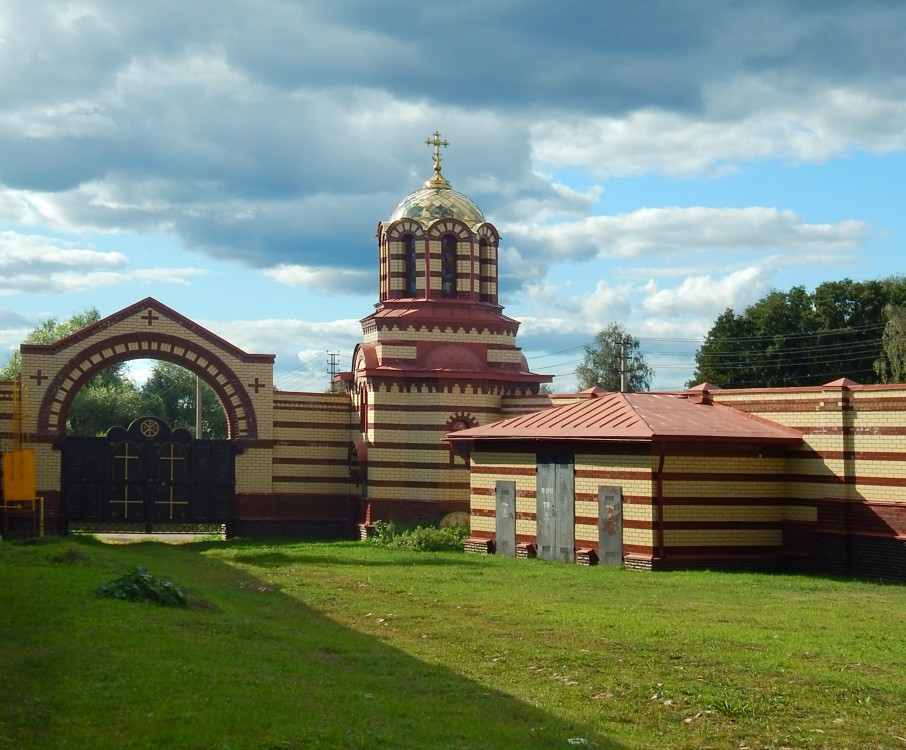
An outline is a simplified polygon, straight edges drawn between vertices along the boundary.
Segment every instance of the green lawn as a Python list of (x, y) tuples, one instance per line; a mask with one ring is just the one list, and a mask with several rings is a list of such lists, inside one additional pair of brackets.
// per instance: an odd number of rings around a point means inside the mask
[[(906, 587), (818, 577), (701, 572), (653, 574), (449, 553), (406, 553), (362, 543), (204, 542), (175, 546), (151, 542), (119, 546), (74, 538), (35, 544), (0, 542), (0, 745), (7, 748), (499, 748), (906, 748)], [(189, 608), (177, 609), (99, 598), (92, 591), (138, 564), (177, 583), (188, 594)]]

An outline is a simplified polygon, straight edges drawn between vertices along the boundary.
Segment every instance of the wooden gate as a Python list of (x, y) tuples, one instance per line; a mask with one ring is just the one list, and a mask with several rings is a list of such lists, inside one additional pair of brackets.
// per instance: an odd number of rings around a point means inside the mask
[(144, 417), (133, 422), (128, 428), (113, 427), (101, 438), (66, 436), (63, 445), (61, 487), (61, 531), (119, 532), (144, 532), (148, 533), (221, 531), (232, 522), (234, 490), (234, 447), (232, 441), (194, 440), (189, 431), (181, 428), (174, 430), (156, 417)]
[(572, 456), (539, 455), (537, 462), (536, 492), (537, 498), (537, 552), (540, 559), (555, 560), (573, 562), (575, 557), (575, 520), (574, 461)]

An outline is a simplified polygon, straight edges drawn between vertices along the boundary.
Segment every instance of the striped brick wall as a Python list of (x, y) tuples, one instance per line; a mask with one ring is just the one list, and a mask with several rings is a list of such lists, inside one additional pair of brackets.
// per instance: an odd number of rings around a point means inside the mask
[[(832, 572), (880, 575), (879, 570), (906, 569), (906, 385), (868, 386), (846, 383), (806, 389), (748, 389), (744, 391), (712, 391), (711, 396), (715, 400), (803, 431), (804, 446), (790, 452), (786, 463), (787, 493), (793, 503), (786, 516), (788, 534), (799, 535), (801, 545), (808, 545), (813, 567)], [(876, 560), (888, 560), (882, 566)]]

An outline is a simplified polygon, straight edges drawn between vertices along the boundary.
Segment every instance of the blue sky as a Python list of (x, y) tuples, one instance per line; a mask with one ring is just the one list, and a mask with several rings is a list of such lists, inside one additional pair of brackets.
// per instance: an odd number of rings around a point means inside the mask
[(7, 354), (40, 321), (96, 306), (105, 315), (151, 295), (249, 351), (277, 354), (276, 385), (287, 389), (324, 390), (328, 352), (338, 352), (344, 370), (377, 296), (375, 226), (431, 175), (431, 151), (423, 142), (436, 128), (451, 143), (444, 153), (444, 176), (479, 205), (501, 232), (502, 299), (508, 315), (523, 321), (518, 340), (534, 369), (556, 375), (555, 389), (571, 391), (582, 345), (613, 320), (640, 339), (658, 388), (679, 388), (692, 376), (695, 348), (724, 308), (740, 311), (772, 290), (844, 278), (873, 279), (903, 272), (906, 147), (906, 6), (899, 2), (842, 3), (678, 1), (545, 3), (508, 0), (448, 3), (227, 0), (138, 4), (107, 1), (7, 0), (0, 8), (0, 351)]

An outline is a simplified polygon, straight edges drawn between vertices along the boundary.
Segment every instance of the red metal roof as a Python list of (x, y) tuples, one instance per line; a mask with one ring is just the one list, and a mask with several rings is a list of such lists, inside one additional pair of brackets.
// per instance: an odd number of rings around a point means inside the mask
[(448, 434), (447, 439), (499, 440), (672, 441), (715, 440), (739, 442), (796, 444), (802, 440), (801, 432), (727, 406), (699, 402), (679, 394), (655, 393), (599, 393), (590, 393), (590, 398), (550, 409)]

